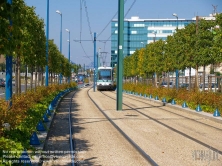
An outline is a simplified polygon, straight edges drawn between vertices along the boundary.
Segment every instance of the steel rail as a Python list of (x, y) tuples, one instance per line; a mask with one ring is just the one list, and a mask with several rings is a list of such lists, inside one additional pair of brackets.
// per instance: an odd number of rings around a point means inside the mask
[(150, 164), (154, 166), (158, 166), (158, 164), (146, 153), (131, 139), (128, 135), (115, 124), (113, 120), (106, 115), (98, 105), (89, 94), (89, 91), (91, 88), (87, 91), (88, 96), (95, 105), (100, 111), (109, 121), (125, 138), (135, 149), (136, 150), (142, 155), (144, 159), (150, 163)]
[[(203, 146), (205, 146), (205, 147), (214, 151), (221, 155), (222, 155), (222, 151), (215, 148), (210, 145), (207, 144), (198, 140), (197, 139), (190, 136), (170, 126), (154, 118), (153, 118), (142, 112), (137, 109), (134, 108), (128, 105), (123, 103), (123, 105), (124, 105), (132, 109), (146, 117), (156, 122), (157, 123), (158, 123), (171, 130), (191, 140)], [(101, 92), (101, 93), (110, 98), (114, 100), (116, 100), (116, 99), (109, 96)]]

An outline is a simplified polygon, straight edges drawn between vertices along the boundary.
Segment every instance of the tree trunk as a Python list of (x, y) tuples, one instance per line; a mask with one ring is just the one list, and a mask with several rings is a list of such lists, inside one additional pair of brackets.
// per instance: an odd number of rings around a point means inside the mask
[(40, 82), (39, 84), (40, 78), (40, 69), (41, 68), (37, 67), (37, 86), (39, 86)]
[(36, 91), (37, 83), (37, 67), (35, 65), (35, 89)]
[(21, 94), (21, 79), (20, 72), (21, 74), (20, 69), (20, 64), (21, 66), (20, 61), (20, 56), (18, 56), (18, 94)]
[(195, 77), (195, 87), (197, 90), (199, 86), (198, 81), (199, 83), (198, 78), (198, 66), (196, 66)]
[(45, 85), (44, 84), (44, 80), (43, 71), (43, 67), (41, 67), (41, 86)]
[(204, 92), (205, 88), (205, 75), (206, 73), (205, 68), (206, 68), (204, 64), (203, 69), (203, 84), (202, 89)]
[(16, 61), (15, 74), (15, 93), (17, 96), (18, 92), (18, 88), (19, 84), (18, 77), (18, 57), (16, 57)]
[(27, 90), (27, 66), (26, 64), (25, 77), (25, 93)]
[(30, 84), (30, 88), (33, 89), (33, 67), (31, 67), (31, 73)]
[(191, 91), (191, 66), (189, 69), (189, 91)]
[(157, 73), (155, 71), (155, 87), (157, 87)]

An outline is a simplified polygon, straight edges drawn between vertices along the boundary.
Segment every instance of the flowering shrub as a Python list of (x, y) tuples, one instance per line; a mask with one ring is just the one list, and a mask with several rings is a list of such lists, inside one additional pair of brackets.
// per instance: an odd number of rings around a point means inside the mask
[(222, 94), (220, 93), (208, 92), (190, 91), (185, 90), (187, 89), (180, 89), (176, 90), (175, 88), (161, 88), (163, 87), (157, 88), (150, 85), (141, 84), (125, 83), (123, 86), (124, 90), (131, 91), (139, 93), (143, 92), (148, 95), (158, 96), (161, 99), (165, 97), (167, 102), (171, 102), (172, 99), (176, 100), (176, 103), (181, 105), (184, 101), (186, 102), (188, 106), (192, 109), (196, 108), (198, 104), (200, 104), (203, 111), (209, 112), (212, 113), (214, 112), (216, 108), (218, 108), (221, 114), (222, 106)]
[[(11, 108), (9, 103), (2, 99), (0, 99), (0, 150), (0, 161), (1, 159), (1, 150), (10, 150), (19, 151), (31, 148), (29, 144), (29, 140), (32, 133), (36, 131), (36, 127), (39, 121), (42, 120), (43, 115), (46, 111), (50, 103), (54, 98), (58, 94), (62, 91), (68, 88), (72, 87), (76, 87), (76, 83), (72, 83), (70, 84), (54, 85), (50, 85), (46, 87), (37, 87), (35, 91), (34, 90), (30, 90), (26, 92), (19, 95), (13, 95), (11, 101), (12, 103)], [(10, 130), (5, 130), (3, 126), (4, 122), (10, 124)]]

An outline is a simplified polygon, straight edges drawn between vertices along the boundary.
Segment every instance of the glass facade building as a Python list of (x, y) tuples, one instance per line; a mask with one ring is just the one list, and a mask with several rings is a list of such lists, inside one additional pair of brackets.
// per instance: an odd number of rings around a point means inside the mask
[[(136, 51), (134, 50), (144, 47), (151, 42), (162, 39), (162, 40), (166, 40), (167, 36), (173, 34), (178, 26), (179, 29), (183, 28), (190, 23), (195, 22), (195, 20), (191, 19), (192, 20), (178, 19), (141, 19), (138, 17), (131, 17), (131, 19), (124, 19), (124, 36), (123, 53), (123, 57), (131, 55)], [(111, 41), (111, 67), (114, 67), (116, 63), (117, 65), (118, 43), (118, 20), (113, 19), (111, 23), (111, 34), (112, 32)]]

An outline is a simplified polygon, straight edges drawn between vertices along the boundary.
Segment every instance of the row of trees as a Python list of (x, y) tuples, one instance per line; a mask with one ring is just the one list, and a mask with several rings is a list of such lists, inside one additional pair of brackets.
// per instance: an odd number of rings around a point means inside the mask
[[(44, 27), (44, 20), (40, 18), (36, 15), (34, 7), (30, 7), (25, 4), (24, 0), (13, 0), (12, 5), (8, 4), (6, 0), (0, 1), (0, 54), (13, 56), (13, 61), (16, 65), (16, 81), (18, 84), (16, 92), (18, 93), (21, 92), (20, 87), (20, 66), (23, 65), (27, 66), (30, 70), (33, 78), (33, 72), (41, 72), (45, 71), (46, 61), (46, 39)], [(49, 40), (48, 60), (48, 64), (50, 76), (53, 73), (61, 73), (63, 76), (68, 77), (71, 75), (71, 68), (78, 72), (79, 65), (70, 64), (67, 58), (59, 52), (58, 47), (55, 45), (53, 40)], [(27, 80), (26, 83), (27, 86)]]
[(124, 76), (129, 77), (140, 76), (146, 78), (155, 74), (157, 79), (158, 74), (162, 74), (162, 72), (173, 72), (177, 69), (182, 70), (194, 68), (196, 69), (196, 78), (195, 85), (198, 86), (198, 68), (203, 66), (205, 75), (205, 66), (212, 64), (214, 65), (222, 62), (222, 14), (217, 14), (215, 20), (197, 19), (196, 23), (192, 23), (188, 25), (182, 29), (177, 29), (175, 33), (171, 36), (168, 36), (166, 41), (160, 40), (146, 45), (146, 47), (139, 50), (136, 50), (134, 54), (130, 56), (126, 56), (124, 59)]

